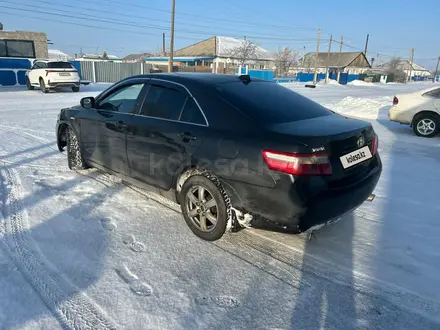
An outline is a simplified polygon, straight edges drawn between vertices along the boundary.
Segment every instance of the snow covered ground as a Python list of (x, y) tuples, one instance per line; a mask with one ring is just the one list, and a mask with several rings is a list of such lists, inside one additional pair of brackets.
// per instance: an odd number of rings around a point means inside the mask
[(338, 223), (316, 233), (317, 240), (308, 241), (306, 237), (249, 229), (212, 243), (201, 241), (192, 234), (173, 205), (163, 205), (146, 196), (144, 192), (122, 185), (118, 179), (92, 170), (79, 174), (68, 170), (65, 155), (56, 150), (54, 128), (59, 108), (78, 104), (80, 97), (96, 95), (105, 85), (85, 86), (80, 93), (43, 93), (13, 88), (0, 88), (0, 288), (0, 329), (53, 329), (62, 328), (89, 329), (243, 329), (247, 328), (264, 329), (434, 329), (440, 327), (440, 185), (440, 137), (425, 139), (414, 136), (411, 128), (387, 121), (386, 112), (395, 93), (422, 89), (431, 85), (414, 83), (406, 85), (342, 86), (331, 85), (308, 89), (296, 83), (287, 86), (339, 112), (371, 121), (380, 139), (379, 151), (385, 167), (376, 192), (377, 198), (371, 203), (367, 203)]

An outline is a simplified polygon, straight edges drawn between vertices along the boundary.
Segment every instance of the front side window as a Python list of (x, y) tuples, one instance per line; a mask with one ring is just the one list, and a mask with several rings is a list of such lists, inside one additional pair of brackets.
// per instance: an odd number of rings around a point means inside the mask
[(131, 113), (134, 109), (136, 105), (139, 96), (144, 86), (143, 82), (136, 84), (125, 86), (111, 94), (99, 102), (98, 109), (118, 112), (125, 113)]
[(5, 56), (10, 57), (36, 58), (35, 57), (34, 42), (32, 41), (18, 40), (6, 40), (5, 43), (6, 49)]
[(172, 120), (178, 121), (188, 94), (176, 89), (158, 84), (151, 84), (142, 107), (140, 115)]

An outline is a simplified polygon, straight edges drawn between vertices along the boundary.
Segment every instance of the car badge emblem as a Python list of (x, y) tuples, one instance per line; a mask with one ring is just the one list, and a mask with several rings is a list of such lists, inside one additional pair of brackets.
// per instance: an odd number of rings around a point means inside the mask
[(360, 136), (358, 140), (357, 141), (357, 145), (360, 149), (360, 147), (364, 146), (365, 142), (364, 136)]

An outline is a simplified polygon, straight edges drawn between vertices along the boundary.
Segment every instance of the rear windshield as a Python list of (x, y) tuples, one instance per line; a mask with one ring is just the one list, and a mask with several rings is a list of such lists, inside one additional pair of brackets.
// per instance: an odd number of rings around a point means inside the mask
[(73, 67), (71, 63), (67, 62), (51, 62), (47, 63), (48, 68), (57, 69), (72, 69)]
[(274, 82), (258, 81), (254, 80), (247, 84), (240, 81), (229, 83), (219, 84), (215, 87), (219, 93), (224, 99), (250, 117), (258, 121), (268, 123), (279, 123), (297, 121), (324, 116), (332, 114), (331, 111), (303, 96)]

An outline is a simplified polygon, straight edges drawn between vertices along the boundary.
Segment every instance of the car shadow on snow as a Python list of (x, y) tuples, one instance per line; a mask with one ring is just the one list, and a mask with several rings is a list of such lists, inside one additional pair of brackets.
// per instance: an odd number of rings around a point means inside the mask
[[(354, 216), (350, 214), (344, 217), (337, 223), (323, 228), (316, 232), (316, 238), (306, 239), (303, 254), (299, 292), (291, 318), (291, 329), (327, 329), (331, 328), (348, 329), (356, 328), (357, 313), (353, 285), (353, 253), (352, 240), (354, 232)], [(316, 266), (321, 264), (324, 270), (327, 261), (336, 259), (343, 267), (342, 280), (332, 278), (324, 271), (317, 269)], [(338, 251), (345, 251), (342, 255)]]
[(56, 317), (62, 328), (82, 327), (87, 325), (96, 328), (112, 327), (111, 321), (82, 293), (95, 284), (100, 278), (109, 242), (109, 231), (105, 229), (94, 215), (94, 211), (110, 196), (117, 193), (121, 187), (106, 187), (93, 194), (86, 196), (58, 213), (46, 219), (44, 213), (41, 213), (42, 222), (31, 227), (28, 211), (47, 199), (54, 198), (62, 205), (71, 204), (68, 194), (59, 194), (85, 181), (83, 176), (76, 176), (65, 184), (48, 188), (40, 186), (29, 195), (20, 194), (20, 180), (17, 173), (13, 169), (0, 166), (0, 205), (4, 219), (2, 236), (0, 247), (5, 250), (17, 266), (8, 276), (22, 276), (29, 285), (30, 298), (24, 297), (10, 297), (18, 301), (26, 300), (21, 308), (12, 309), (17, 304), (9, 304), (4, 301), (0, 303), (5, 318), (2, 319), (2, 328), (22, 328), (29, 324), (40, 324), (40, 321), (52, 316)]

